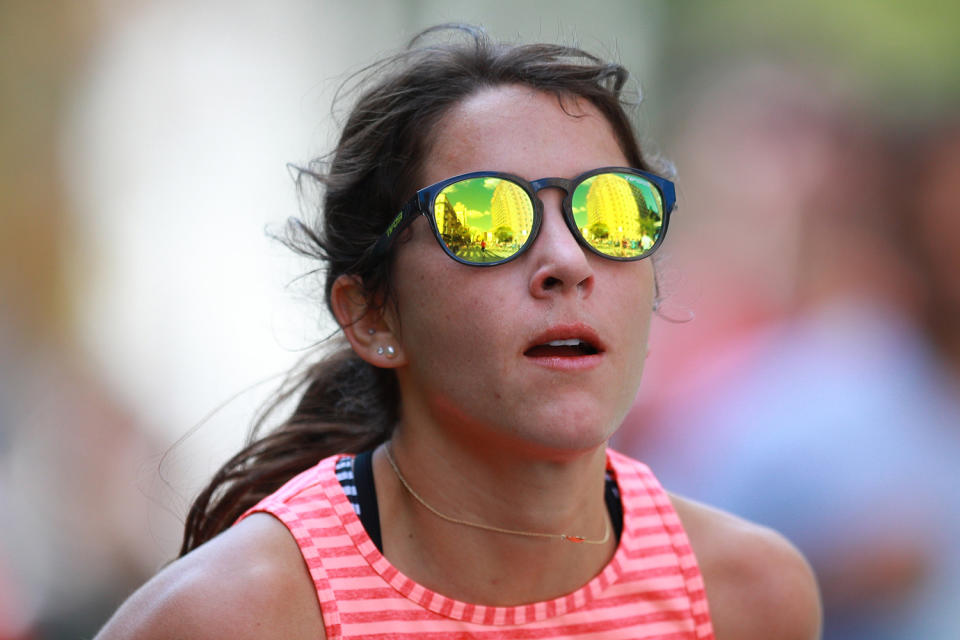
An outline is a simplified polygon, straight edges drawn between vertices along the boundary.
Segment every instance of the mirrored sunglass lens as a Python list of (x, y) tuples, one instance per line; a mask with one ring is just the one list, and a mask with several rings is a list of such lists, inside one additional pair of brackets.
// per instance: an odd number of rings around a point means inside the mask
[(528, 242), (533, 225), (533, 205), (527, 193), (519, 186), (505, 179), (493, 177), (467, 178), (446, 187), (436, 196), (434, 203), (434, 214), (438, 230), (444, 243), (452, 253), (461, 259), (471, 263), (480, 264), (501, 261), (514, 255)]
[(644, 177), (626, 173), (611, 172), (591, 176), (578, 185), (572, 197), (572, 207), (576, 224), (587, 243), (603, 254), (618, 258), (631, 258), (641, 256), (651, 249), (660, 236), (663, 220), (663, 204), (659, 190)]

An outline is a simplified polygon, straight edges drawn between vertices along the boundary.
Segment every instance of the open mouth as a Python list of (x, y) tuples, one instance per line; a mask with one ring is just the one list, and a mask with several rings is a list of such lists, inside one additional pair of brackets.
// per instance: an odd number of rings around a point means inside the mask
[(599, 353), (598, 348), (591, 343), (577, 338), (567, 339), (553, 340), (546, 343), (533, 346), (525, 351), (524, 355), (528, 357), (579, 357), (593, 355)]

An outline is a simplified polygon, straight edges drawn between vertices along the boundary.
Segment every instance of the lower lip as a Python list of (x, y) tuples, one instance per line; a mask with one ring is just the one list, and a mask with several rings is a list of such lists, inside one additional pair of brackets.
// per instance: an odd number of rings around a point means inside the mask
[(602, 353), (582, 356), (541, 356), (537, 357), (525, 356), (528, 360), (537, 365), (551, 370), (577, 372), (589, 370), (598, 367), (603, 358)]

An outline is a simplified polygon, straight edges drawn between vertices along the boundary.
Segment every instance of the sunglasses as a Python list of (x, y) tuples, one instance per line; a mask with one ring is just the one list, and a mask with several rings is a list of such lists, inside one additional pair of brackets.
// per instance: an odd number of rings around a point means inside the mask
[(395, 237), (421, 214), (427, 218), (441, 247), (454, 260), (467, 265), (490, 266), (501, 264), (518, 257), (532, 245), (540, 229), (543, 216), (543, 204), (536, 194), (544, 188), (560, 188), (566, 193), (562, 206), (565, 223), (581, 245), (601, 257), (621, 261), (633, 261), (648, 257), (658, 248), (664, 237), (675, 201), (675, 187), (671, 181), (641, 170), (621, 167), (606, 167), (589, 171), (571, 179), (549, 177), (530, 182), (511, 174), (487, 171), (475, 172), (452, 177), (419, 190), (403, 207), (373, 247), (373, 258), (381, 257), (388, 251)]

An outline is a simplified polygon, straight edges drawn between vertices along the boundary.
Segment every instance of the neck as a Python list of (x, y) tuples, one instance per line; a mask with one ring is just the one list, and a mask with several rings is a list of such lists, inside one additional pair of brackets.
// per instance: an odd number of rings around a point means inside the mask
[[(540, 531), (511, 529), (490, 524), (468, 520), (445, 513), (434, 507), (428, 502), (412, 487), (398, 467), (391, 451), (392, 447), (388, 444), (384, 448), (384, 452), (391, 467), (400, 482), (408, 494), (412, 497), (423, 507), (437, 517), (447, 522), (493, 533), (531, 538), (549, 539), (584, 544), (604, 544), (609, 540), (610, 532), (609, 526), (604, 526), (604, 533), (601, 538), (592, 540), (584, 536), (575, 535), (568, 533), (559, 534)], [(609, 524), (605, 521), (605, 525)]]
[[(406, 575), (432, 589), (450, 597), (479, 604), (506, 605), (550, 599), (579, 588), (600, 571), (613, 555), (617, 542), (611, 534), (602, 544), (584, 544), (561, 539), (561, 535), (597, 540), (611, 527), (603, 498), (605, 446), (561, 461), (486, 451), (480, 446), (464, 446), (450, 440), (437, 442), (399, 427), (391, 444), (396, 465), (412, 492), (404, 487), (382, 447), (375, 456), (375, 478), (382, 520), (390, 523), (383, 536), (385, 556)], [(553, 537), (520, 535), (502, 530), (549, 534)], [(480, 528), (463, 522), (485, 525)]]

